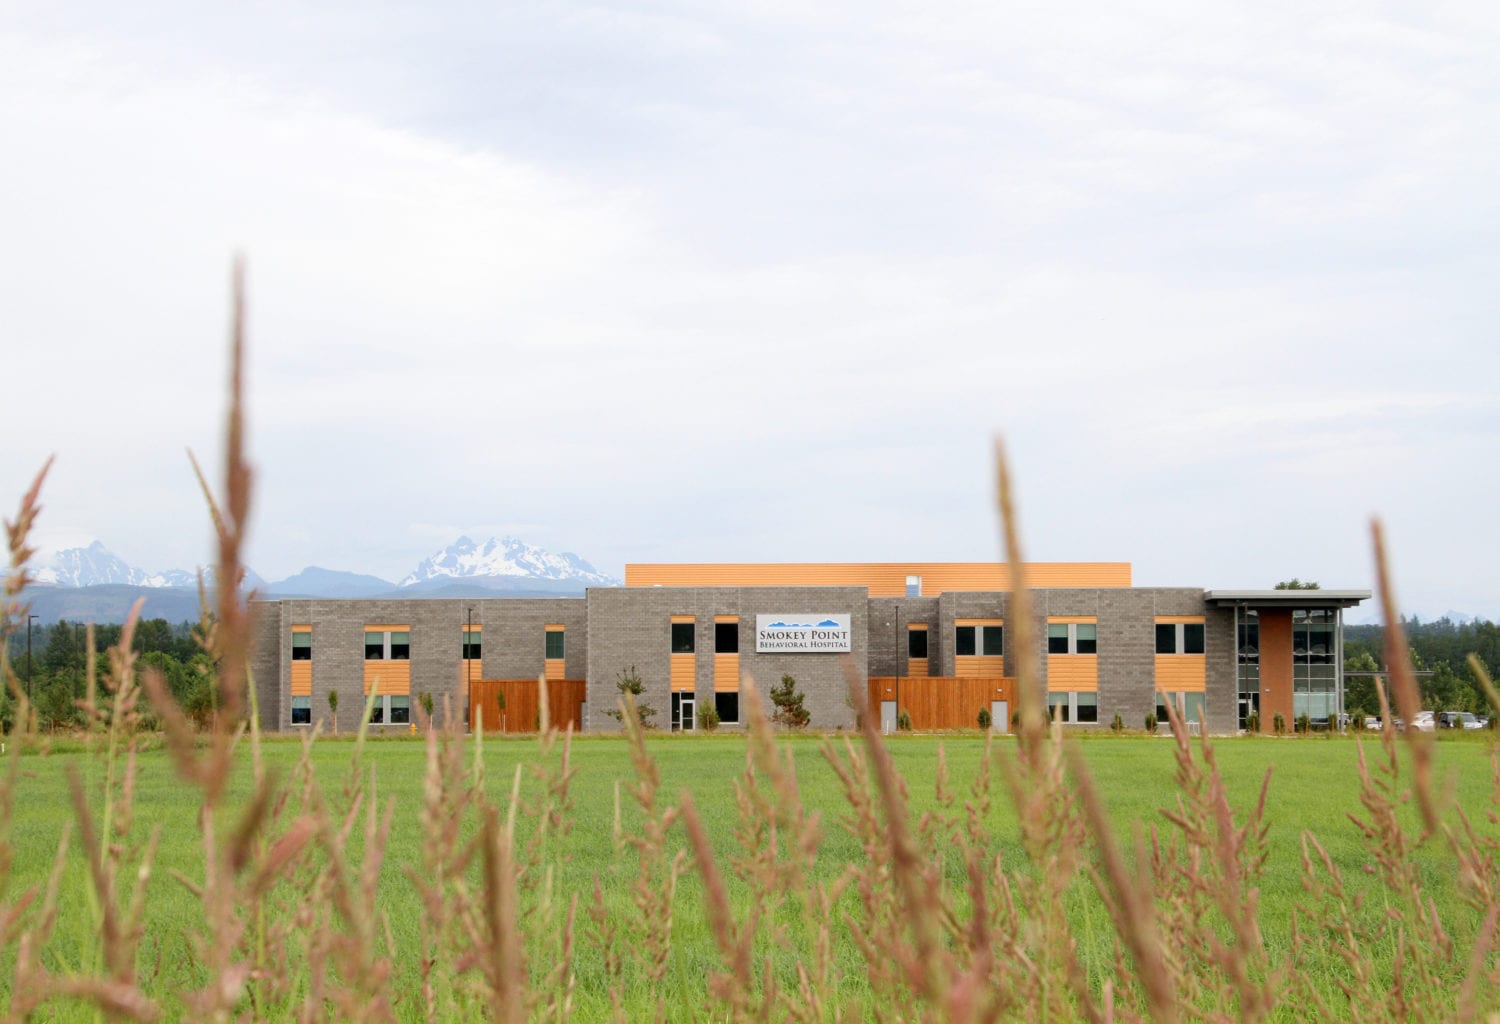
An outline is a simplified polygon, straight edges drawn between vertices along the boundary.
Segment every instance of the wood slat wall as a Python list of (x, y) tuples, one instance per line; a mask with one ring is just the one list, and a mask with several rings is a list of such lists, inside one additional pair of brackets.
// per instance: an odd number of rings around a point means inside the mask
[[(482, 712), (484, 733), (527, 733), (536, 731), (540, 703), (538, 682), (534, 679), (508, 680), (485, 680), (475, 679), (470, 690), (470, 718), (471, 728), (476, 728)], [(586, 680), (548, 680), (548, 704), (551, 725), (561, 730), (571, 724), (575, 732), (582, 727), (581, 709), (587, 694)], [(502, 712), (498, 705), (497, 694), (504, 692), (507, 707)]]
[(936, 677), (917, 678), (909, 677), (872, 677), (867, 681), (871, 714), (879, 716), (881, 700), (897, 700), (898, 711), (905, 710), (911, 719), (913, 730), (978, 729), (978, 711), (990, 708), (992, 700), (1006, 700), (1014, 711), (1014, 679), (1003, 677), (978, 678)]
[(908, 677), (913, 678), (926, 678), (929, 674), (929, 659), (908, 658), (907, 663)]
[(563, 679), (565, 675), (565, 659), (544, 659), (545, 671), (546, 678), (550, 681)]
[(1193, 654), (1179, 655), (1159, 655), (1155, 655), (1155, 686), (1158, 691), (1175, 692), (1206, 692), (1206, 656)]
[[(625, 585), (633, 587), (650, 586), (678, 587), (693, 586), (864, 586), (871, 596), (905, 597), (907, 576), (922, 577), (921, 596), (936, 596), (949, 591), (1006, 591), (1011, 587), (1010, 566), (1004, 563), (776, 563), (671, 564), (645, 563), (626, 565)], [(1036, 588), (1127, 587), (1131, 586), (1131, 564), (1127, 562), (1091, 562), (1087, 563), (1026, 563), (1025, 570), (1029, 585)]]

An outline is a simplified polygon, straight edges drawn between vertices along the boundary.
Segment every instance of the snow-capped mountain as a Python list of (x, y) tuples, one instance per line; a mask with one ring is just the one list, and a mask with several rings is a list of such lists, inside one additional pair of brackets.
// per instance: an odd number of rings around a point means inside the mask
[[(76, 588), (103, 585), (121, 585), (150, 588), (197, 587), (197, 576), (195, 572), (177, 569), (153, 572), (129, 565), (96, 540), (85, 548), (58, 549), (33, 575), (37, 583)], [(247, 584), (253, 586), (261, 581), (251, 572), (247, 578)], [(211, 583), (214, 571), (210, 568), (205, 571), (206, 580)]]
[(478, 544), (465, 536), (424, 560), (413, 572), (398, 583), (398, 587), (407, 588), (439, 581), (479, 580), (487, 578), (518, 578), (535, 580), (570, 581), (585, 585), (616, 586), (622, 581), (601, 573), (577, 555), (567, 552), (557, 554), (527, 544), (515, 538), (490, 539)]

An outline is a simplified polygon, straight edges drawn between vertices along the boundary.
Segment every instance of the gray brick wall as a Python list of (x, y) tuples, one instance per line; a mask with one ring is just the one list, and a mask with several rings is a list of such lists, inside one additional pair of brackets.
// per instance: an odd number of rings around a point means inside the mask
[(696, 620), (696, 695), (700, 706), (713, 696), (713, 624), (716, 616), (739, 616), (741, 675), (753, 677), (767, 715), (772, 710), (767, 694), (785, 672), (796, 679), (814, 728), (851, 727), (854, 715), (846, 700), (845, 657), (835, 654), (757, 654), (755, 650), (755, 618), (757, 614), (844, 613), (851, 615), (852, 651), (848, 657), (861, 680), (867, 677), (870, 602), (863, 587), (791, 588), (761, 587), (650, 588), (600, 588), (588, 592), (589, 699), (584, 728), (594, 731), (617, 731), (620, 725), (605, 713), (617, 706), (617, 674), (633, 664), (646, 687), (641, 699), (657, 709), (656, 721), (665, 728), (670, 718), (670, 617), (692, 614)]

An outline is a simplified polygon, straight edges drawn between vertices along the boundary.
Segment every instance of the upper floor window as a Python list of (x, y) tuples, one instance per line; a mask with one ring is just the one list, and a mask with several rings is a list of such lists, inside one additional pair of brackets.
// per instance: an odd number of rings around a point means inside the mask
[(691, 654), (695, 652), (695, 623), (691, 621), (671, 623), (671, 654)]
[(1184, 654), (1205, 654), (1205, 623), (1170, 623), (1158, 622), (1155, 627), (1156, 639), (1156, 653), (1165, 655)]
[(462, 634), (461, 656), (462, 660), (480, 660), (482, 655), (482, 632), (476, 628), (471, 630), (465, 630)]
[(410, 660), (410, 632), (406, 629), (375, 629), (367, 628), (365, 632), (364, 656), (366, 661), (389, 660)]
[(955, 640), (955, 655), (960, 656), (1000, 656), (1003, 652), (1003, 626), (996, 624), (980, 624), (976, 625), (960, 625), (956, 627)]
[(715, 654), (739, 654), (739, 621), (717, 621), (715, 625)]
[(292, 651), (291, 656), (293, 661), (311, 660), (311, 632), (307, 630), (292, 632)]
[(1072, 623), (1048, 623), (1048, 654), (1081, 654), (1090, 655), (1097, 654), (1097, 624), (1092, 622)]
[(549, 660), (558, 660), (564, 658), (564, 631), (559, 627), (558, 629), (548, 629), (546, 633), (545, 650), (545, 658)]

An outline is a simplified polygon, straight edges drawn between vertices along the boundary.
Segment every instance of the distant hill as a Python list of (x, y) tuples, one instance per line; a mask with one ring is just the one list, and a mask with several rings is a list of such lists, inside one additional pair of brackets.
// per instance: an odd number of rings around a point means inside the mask
[(395, 584), (374, 576), (315, 567), (308, 567), (295, 575), (267, 585), (262, 592), (269, 597), (305, 597), (356, 598), (386, 595), (395, 590)]

